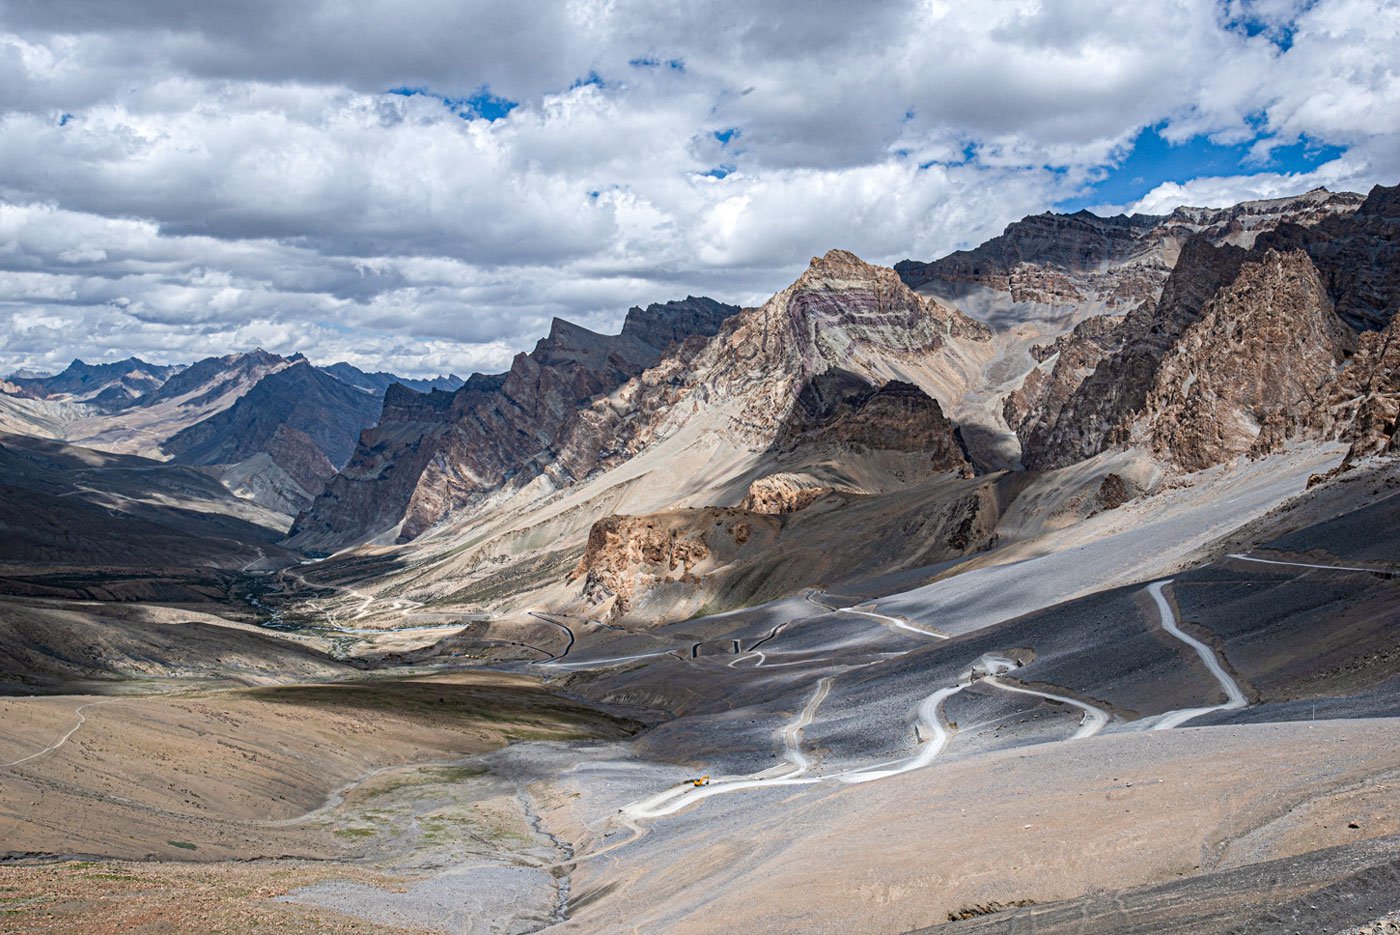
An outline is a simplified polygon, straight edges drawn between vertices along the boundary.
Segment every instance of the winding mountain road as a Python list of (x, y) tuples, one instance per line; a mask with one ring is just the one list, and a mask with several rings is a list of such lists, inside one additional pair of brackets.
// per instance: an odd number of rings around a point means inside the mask
[(572, 629), (566, 625), (550, 619), (543, 614), (533, 611), (528, 611), (529, 615), (560, 629), (566, 634), (568, 641), (562, 652), (553, 658), (555, 662), (566, 657), (574, 646), (575, 642), (575, 635)]
[[(777, 625), (765, 636), (754, 642), (747, 650), (743, 650), (741, 654), (727, 664), (728, 668), (733, 668), (739, 662), (745, 659), (756, 657), (758, 661), (753, 668), (763, 667), (766, 658), (765, 654), (759, 651), (759, 647), (773, 639), (787, 626), (787, 621)], [(741, 645), (737, 640), (735, 645)]]
[(1085, 711), (1080, 726), (1069, 739), (1073, 740), (1091, 737), (1103, 730), (1110, 723), (1111, 715), (1106, 710), (1071, 697), (1039, 691), (1034, 689), (1001, 681), (996, 675), (988, 675), (981, 682), (1005, 691), (1033, 696), (1073, 706)]
[(752, 788), (815, 784), (821, 781), (820, 777), (801, 778), (815, 763), (802, 749), (802, 733), (815, 716), (816, 711), (829, 692), (834, 675), (819, 680), (816, 690), (797, 717), (783, 727), (780, 733), (784, 748), (784, 764), (747, 776), (721, 777), (704, 786), (696, 786), (689, 781), (621, 809), (625, 818), (633, 820), (662, 817), (677, 812), (709, 797)]
[(1232, 553), (1227, 556), (1234, 560), (1274, 565), (1312, 569), (1380, 574), (1390, 576), (1396, 573), (1386, 569), (1304, 563), (1279, 560), (1273, 560), (1254, 557), (1239, 553)]
[(946, 746), (951, 736), (944, 724), (941, 709), (947, 699), (973, 685), (971, 680), (938, 690), (923, 700), (917, 708), (917, 727), (931, 734), (929, 738), (915, 755), (908, 758), (850, 771), (836, 776), (841, 782), (856, 784), (882, 779), (929, 765)]
[(854, 606), (850, 607), (838, 608), (838, 612), (859, 615), (886, 622), (897, 628), (915, 633), (920, 635), (943, 640), (950, 639), (949, 635), (928, 630), (914, 626), (897, 618), (871, 611), (865, 611)]
[(1187, 634), (1179, 628), (1175, 614), (1162, 589), (1174, 579), (1168, 579), (1150, 584), (1147, 590), (1156, 604), (1162, 628), (1174, 637), (1192, 647), (1225, 692), (1227, 700), (1224, 704), (1171, 711), (1163, 714), (1153, 727), (1154, 730), (1170, 730), (1200, 716), (1220, 710), (1236, 710), (1247, 706), (1248, 701), (1238, 683), (1225, 669), (1211, 647)]

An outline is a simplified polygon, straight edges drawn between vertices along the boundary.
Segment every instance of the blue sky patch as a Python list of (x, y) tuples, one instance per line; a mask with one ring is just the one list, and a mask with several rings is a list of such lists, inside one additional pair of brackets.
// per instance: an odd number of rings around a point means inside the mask
[(703, 176), (719, 179), (724, 179), (729, 175), (736, 171), (736, 166), (729, 164), (723, 164), (713, 168), (699, 174)]
[(1215, 144), (1204, 136), (1197, 136), (1174, 146), (1161, 136), (1157, 126), (1140, 131), (1123, 163), (1108, 169), (1104, 176), (1081, 195), (1056, 204), (1055, 211), (1073, 211), (1093, 205), (1133, 203), (1164, 182), (1185, 183), (1200, 177), (1248, 175), (1266, 172), (1297, 174), (1306, 172), (1341, 155), (1344, 148), (1305, 140), (1272, 149), (1266, 161), (1250, 160), (1250, 149), (1258, 140), (1232, 145)]
[[(934, 166), (951, 166), (962, 165), (972, 162), (977, 154), (977, 144), (969, 142), (963, 146), (960, 159), (950, 160), (931, 160), (919, 163), (918, 167), (920, 171), (926, 170)], [(900, 151), (896, 154), (901, 154), (907, 151)]]
[(437, 100), (458, 116), (466, 120), (483, 119), (493, 122), (503, 118), (518, 106), (518, 102), (492, 94), (488, 86), (484, 85), (470, 96), (456, 98), (435, 93), (424, 87), (402, 86), (389, 89), (387, 93), (405, 97), (423, 96)]
[(737, 128), (731, 127), (726, 129), (715, 131), (713, 133), (714, 138), (719, 141), (722, 146), (727, 144), (733, 139), (741, 135), (741, 131)]
[(685, 69), (684, 61), (679, 59), (668, 59), (664, 60), (649, 56), (630, 59), (628, 65), (639, 68), (666, 68), (673, 71), (684, 73)]
[[(1247, 14), (1224, 20), (1224, 29), (1252, 38), (1262, 37), (1275, 45), (1281, 53), (1291, 49), (1297, 28), (1296, 19), (1286, 22), (1272, 22), (1264, 18)], [(1299, 11), (1300, 15), (1313, 7), (1317, 0), (1311, 0)]]

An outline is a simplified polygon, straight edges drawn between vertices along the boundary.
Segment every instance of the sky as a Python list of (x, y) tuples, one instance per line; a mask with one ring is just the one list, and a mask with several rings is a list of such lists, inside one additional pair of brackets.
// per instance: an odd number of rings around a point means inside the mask
[(546, 332), (552, 316), (615, 332), (629, 306), (697, 294), (752, 305), (794, 280), (812, 256), (838, 246), (880, 263), (932, 258), (985, 241), (1017, 218), (1046, 210), (1163, 213), (1180, 204), (1217, 206), (1325, 187), (1357, 191), (1400, 182), (1400, 5), (1389, 0), (784, 0), (511, 0), (246, 0), (240, 4), (157, 0), (0, 0), (0, 371), (61, 369), (70, 359), (176, 362), (259, 347), (414, 376), (499, 370)]

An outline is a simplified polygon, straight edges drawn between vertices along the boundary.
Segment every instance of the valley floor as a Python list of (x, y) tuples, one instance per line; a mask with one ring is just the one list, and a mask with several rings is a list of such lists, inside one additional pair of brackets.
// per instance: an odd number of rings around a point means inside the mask
[[(20, 932), (190, 931), (683, 932), (1340, 932), (1400, 909), (1400, 547), (1400, 475), (1394, 467), (1354, 472), (1305, 493), (1312, 455), (1250, 463), (997, 552), (873, 581), (845, 581), (741, 611), (631, 630), (542, 611), (519, 621), (474, 624), (416, 654), (395, 643), (396, 670), (377, 652), (356, 663), (319, 653), (298, 677), (272, 677), (314, 656), (283, 658), (245, 686), (184, 684), (170, 659), (152, 686), (109, 677), (72, 694), (0, 698), (0, 930)], [(276, 639), (318, 654), (326, 635), (302, 631)], [(154, 639), (151, 620), (132, 619), (120, 633)], [(249, 645), (273, 634), (233, 625)]]

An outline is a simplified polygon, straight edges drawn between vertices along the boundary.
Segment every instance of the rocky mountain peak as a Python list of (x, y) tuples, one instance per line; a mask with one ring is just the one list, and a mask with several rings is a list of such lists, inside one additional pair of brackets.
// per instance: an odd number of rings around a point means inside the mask
[(718, 332), (723, 323), (739, 311), (737, 307), (705, 297), (688, 296), (684, 299), (652, 304), (645, 307), (634, 306), (629, 309), (622, 328), (622, 335), (637, 339), (659, 351), (664, 351), (672, 345), (694, 335), (711, 336)]
[[(1005, 404), (1022, 440), (1026, 467), (1059, 468), (1115, 447), (1141, 444), (1166, 464), (1191, 472), (1244, 455), (1268, 454), (1292, 436), (1325, 432), (1350, 440), (1363, 452), (1387, 447), (1394, 433), (1387, 420), (1392, 398), (1375, 377), (1390, 353), (1387, 340), (1357, 338), (1390, 331), (1400, 300), (1400, 188), (1378, 187), (1366, 196), (1317, 190), (1293, 198), (1247, 203), (1204, 216), (1204, 209), (1182, 209), (1177, 215), (1214, 226), (1187, 237), (1158, 300), (1133, 310), (1116, 326), (1090, 334), (1079, 329), (1050, 349), (1059, 355), (1052, 371), (1035, 370)], [(1249, 250), (1219, 238), (1221, 217), (1238, 228), (1232, 239), (1253, 243)], [(1247, 238), (1251, 216), (1269, 219)]]
[(903, 261), (895, 266), (906, 283), (924, 293), (952, 300), (982, 320), (1015, 322), (1047, 315), (1080, 317), (1108, 310), (1126, 310), (1157, 299), (1187, 240), (1198, 236), (1217, 246), (1228, 244), (1248, 248), (1279, 226), (1317, 227), (1351, 215), (1364, 200), (1359, 194), (1320, 189), (1297, 196), (1248, 202), (1226, 208), (1179, 207), (1167, 215), (1098, 216), (1088, 212), (1035, 214), (1009, 225), (1003, 234), (973, 249), (959, 251), (932, 262)]
[(1323, 390), (1344, 350), (1352, 343), (1350, 333), (1337, 317), (1307, 252), (1266, 250), (1243, 263), (1233, 280), (1218, 290), (1195, 323), (1189, 326), (1164, 358), (1143, 407), (1146, 434), (1156, 456), (1187, 471), (1202, 469), (1246, 453), (1263, 454), (1275, 449), (1309, 419), (1322, 403)]
[(810, 260), (808, 269), (798, 281), (805, 277), (813, 275), (829, 279), (859, 279), (879, 276), (884, 268), (868, 263), (852, 252), (844, 249), (834, 248), (819, 257), (814, 257)]
[[(1058, 362), (1050, 380), (1058, 386), (1022, 417), (1018, 430), (1023, 446), (1022, 460), (1026, 467), (1046, 469), (1073, 463), (1125, 442), (1130, 424), (1144, 406), (1162, 360), (1184, 330), (1201, 317), (1203, 308), (1222, 286), (1235, 277), (1248, 252), (1232, 245), (1215, 246), (1207, 237), (1189, 237), (1156, 303), (1145, 303), (1127, 314), (1112, 334), (1093, 327), (1071, 336), (1072, 345), (1060, 349), (1063, 368)], [(1080, 377), (1073, 368), (1083, 368), (1092, 363), (1092, 372)]]

